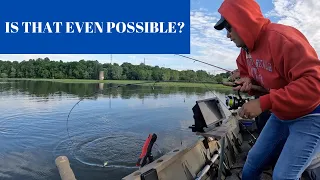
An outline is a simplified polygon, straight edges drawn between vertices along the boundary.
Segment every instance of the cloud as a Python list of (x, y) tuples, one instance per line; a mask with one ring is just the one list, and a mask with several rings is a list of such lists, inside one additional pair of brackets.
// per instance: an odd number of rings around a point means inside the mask
[(314, 0), (290, 0), (292, 1), (286, 0), (273, 0), (274, 9), (266, 14), (267, 17), (277, 18), (277, 23), (279, 23), (292, 26), (296, 28), (302, 32), (306, 36), (310, 43), (315, 49), (320, 54), (320, 22), (315, 19), (320, 16), (320, 11), (318, 10), (320, 7), (320, 1)]
[[(211, 13), (204, 9), (199, 9), (201, 10), (191, 11), (191, 36), (192, 54), (195, 54), (194, 58), (207, 62), (220, 67), (232, 70), (236, 68), (236, 63), (235, 61), (239, 53), (240, 49), (236, 48), (234, 43), (229, 40), (226, 36), (226, 31), (218, 31), (214, 29), (215, 23), (219, 20), (220, 16), (215, 13)], [(219, 70), (210, 66), (205, 69), (211, 70), (209, 71), (215, 70)]]
[[(200, 9), (191, 12), (191, 35), (192, 53), (195, 58), (211, 63), (215, 65), (229, 69), (236, 68), (235, 60), (239, 53), (239, 49), (235, 47), (234, 43), (230, 41), (226, 38), (226, 31), (217, 31), (214, 29), (214, 25), (221, 16), (215, 12), (210, 12), (204, 9)], [(317, 10), (320, 8), (320, 1), (312, 0), (305, 1), (303, 0), (295, 0), (291, 1), (287, 0), (273, 0), (272, 3), (274, 7), (271, 11), (267, 12), (265, 16), (274, 20), (275, 22), (295, 27), (303, 33), (307, 38), (316, 51), (320, 54), (320, 22), (315, 20), (316, 18), (320, 16), (320, 11)]]

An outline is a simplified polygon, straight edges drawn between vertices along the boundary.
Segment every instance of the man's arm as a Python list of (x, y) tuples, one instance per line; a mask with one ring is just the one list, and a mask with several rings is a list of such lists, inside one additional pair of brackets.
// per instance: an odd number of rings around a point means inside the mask
[(256, 88), (254, 89), (251, 88), (248, 92), (247, 90), (248, 95), (253, 96), (260, 96), (264, 95), (268, 93), (268, 91), (262, 87), (258, 87), (260, 86), (249, 74), (248, 69), (246, 63), (246, 53), (243, 49), (242, 51), (238, 57), (236, 61), (237, 63), (239, 74), (240, 78), (246, 78), (250, 81), (252, 85), (256, 85)]
[(311, 46), (304, 38), (301, 34), (293, 34), (293, 38), (289, 39), (274, 31), (270, 38), (270, 49), (274, 62), (275, 69), (290, 83), (288, 85), (280, 89), (271, 89), (269, 94), (260, 97), (261, 110), (270, 110), (284, 114), (290, 115), (292, 119), (302, 116), (308, 113), (318, 106), (320, 102), (320, 62), (315, 51)]

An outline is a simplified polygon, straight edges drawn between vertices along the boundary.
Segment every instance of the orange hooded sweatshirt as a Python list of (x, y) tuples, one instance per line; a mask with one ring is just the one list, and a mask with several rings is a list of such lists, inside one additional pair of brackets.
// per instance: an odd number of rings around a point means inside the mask
[(224, 0), (218, 11), (229, 23), (234, 31), (236, 31), (247, 46), (248, 53), (242, 49), (236, 61), (239, 69), (241, 77), (249, 77), (257, 84), (269, 90), (270, 94), (260, 96), (260, 106), (263, 111), (268, 110), (272, 112), (279, 118), (283, 120), (295, 119), (308, 114), (313, 111), (319, 110), (320, 98), (320, 61), (315, 51), (309, 43), (305, 36), (295, 28), (289, 26), (273, 23), (268, 19), (263, 17), (259, 5), (253, 0)]

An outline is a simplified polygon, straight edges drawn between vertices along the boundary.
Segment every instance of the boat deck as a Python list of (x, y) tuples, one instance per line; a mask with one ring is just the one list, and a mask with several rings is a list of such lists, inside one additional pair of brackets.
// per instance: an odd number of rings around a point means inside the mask
[[(242, 153), (237, 156), (236, 161), (233, 165), (232, 164), (230, 170), (231, 168), (232, 175), (227, 177), (226, 176), (226, 180), (241, 180), (242, 173), (242, 169), (245, 162), (246, 156), (251, 147), (248, 143), (248, 141), (250, 137), (251, 136), (245, 133), (243, 135), (244, 139), (243, 143), (241, 147), (243, 151)], [(272, 180), (272, 169), (271, 167), (267, 167), (265, 171), (263, 172), (261, 176), (261, 180)], [(253, 134), (257, 137), (259, 136), (257, 134)]]

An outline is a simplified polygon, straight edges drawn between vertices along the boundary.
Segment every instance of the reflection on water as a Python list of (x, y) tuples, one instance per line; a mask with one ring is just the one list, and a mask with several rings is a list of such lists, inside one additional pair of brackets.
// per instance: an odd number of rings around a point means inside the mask
[[(153, 155), (157, 157), (175, 148), (188, 145), (195, 141), (198, 137), (194, 135), (188, 127), (193, 124), (192, 109), (196, 100), (214, 97), (216, 95), (223, 101), (226, 94), (233, 94), (230, 90), (200, 88), (172, 87), (130, 86), (108, 89), (117, 85), (103, 84), (86, 84), (62, 83), (42, 81), (0, 81), (0, 106), (1, 110), (0, 119), (0, 142), (2, 142), (0, 152), (0, 179), (59, 179), (59, 175), (53, 160), (60, 155), (68, 156), (77, 179), (120, 179), (136, 169), (135, 164), (140, 154), (143, 143), (150, 133), (156, 133), (158, 137)], [(86, 98), (72, 110), (69, 118), (68, 127), (70, 139), (67, 132), (66, 119), (71, 108), (82, 97)], [(102, 166), (104, 162), (109, 162), (107, 167)]]
[[(156, 98), (159, 96), (168, 97), (168, 95), (175, 94), (185, 95), (186, 97), (196, 95), (203, 95), (210, 90), (206, 86), (200, 87), (186, 87), (170, 86), (172, 87), (157, 86), (153, 87), (152, 84), (149, 86), (140, 86), (136, 85), (126, 86), (120, 85), (121, 86), (114, 84), (107, 84), (99, 83), (95, 84), (89, 83), (62, 83), (46, 81), (15, 81), (6, 81), (6, 83), (2, 82), (0, 86), (0, 93), (7, 93), (10, 95), (17, 95), (20, 93), (33, 97), (41, 97), (41, 99), (49, 99), (52, 97), (61, 97), (66, 95), (65, 93), (74, 95), (78, 97), (85, 97), (94, 94), (99, 91), (101, 95), (102, 94), (107, 95), (113, 98), (121, 97), (122, 99), (126, 99), (135, 98), (142, 99), (147, 96), (148, 97), (152, 96)], [(234, 93), (229, 89), (214, 89), (215, 92), (226, 94), (227, 93)], [(93, 99), (97, 99), (97, 94), (89, 97)]]

